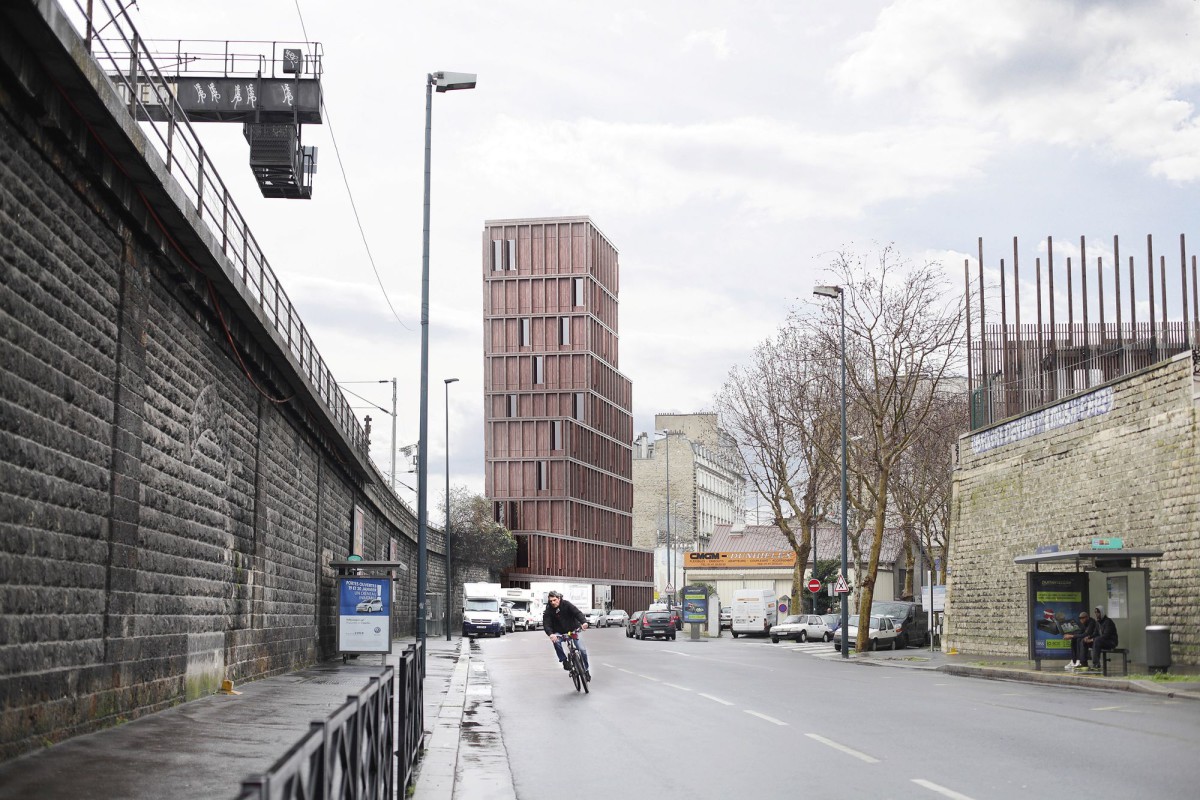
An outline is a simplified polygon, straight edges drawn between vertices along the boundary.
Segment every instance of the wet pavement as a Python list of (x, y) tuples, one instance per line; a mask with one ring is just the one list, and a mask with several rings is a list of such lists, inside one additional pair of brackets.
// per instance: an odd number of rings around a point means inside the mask
[[(240, 695), (213, 695), (50, 747), (0, 764), (0, 799), (33, 797), (68, 800), (103, 798), (198, 800), (236, 797), (243, 779), (265, 771), (306, 732), (311, 721), (325, 718), (382, 669), (379, 657), (367, 656), (343, 664), (340, 659), (236, 687)], [(419, 800), (512, 800), (516, 796), (486, 663), (478, 644), (459, 638), (428, 639), (424, 699), (425, 751), (417, 767), (413, 796)], [(963, 676), (1118, 691), (1133, 691), (1200, 701), (1200, 674), (1192, 681), (1167, 682), (1066, 672), (1058, 662), (1044, 662), (1040, 671), (1029, 661), (944, 653), (939, 650), (912, 649), (851, 655), (846, 666), (936, 670)], [(389, 663), (395, 664), (410, 640), (399, 640)]]
[[(237, 797), (243, 780), (266, 770), (309, 731), (310, 722), (323, 720), (383, 670), (383, 656), (362, 656), (344, 663), (339, 658), (297, 671), (235, 686), (238, 695), (210, 695), (106, 729), (80, 736), (0, 764), (0, 798), (44, 798), (48, 800), (126, 799), (131, 800), (210, 800)], [(426, 737), (442, 709), (449, 682), (460, 662), (461, 639), (428, 639), (424, 699)], [(395, 666), (411, 639), (397, 641), (386, 662)]]

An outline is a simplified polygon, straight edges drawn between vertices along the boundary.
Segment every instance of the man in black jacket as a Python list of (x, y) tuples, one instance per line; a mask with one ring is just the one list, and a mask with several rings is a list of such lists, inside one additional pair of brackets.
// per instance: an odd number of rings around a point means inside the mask
[(1091, 669), (1095, 671), (1100, 669), (1100, 653), (1104, 650), (1112, 650), (1118, 646), (1118, 634), (1115, 624), (1111, 618), (1105, 615), (1102, 608), (1095, 607), (1095, 616), (1097, 624), (1096, 635), (1088, 642), (1091, 648)]
[[(588, 625), (585, 617), (575, 605), (565, 600), (560, 592), (553, 590), (548, 593), (547, 602), (543, 617), (543, 629), (552, 641), (558, 658), (565, 671), (570, 669), (560, 640), (561, 636), (578, 628), (587, 629)], [(576, 641), (576, 645), (580, 652), (590, 681), (590, 666), (588, 656), (581, 635)]]
[(1065, 634), (1063, 638), (1070, 640), (1072, 655), (1072, 661), (1065, 667), (1067, 671), (1087, 668), (1089, 650), (1097, 632), (1097, 626), (1095, 620), (1091, 619), (1086, 610), (1079, 613), (1079, 631)]

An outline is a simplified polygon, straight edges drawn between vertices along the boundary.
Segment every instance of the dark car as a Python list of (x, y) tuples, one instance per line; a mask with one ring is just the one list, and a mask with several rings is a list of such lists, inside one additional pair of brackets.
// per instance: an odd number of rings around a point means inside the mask
[(660, 637), (672, 640), (676, 639), (676, 630), (671, 612), (647, 611), (635, 613), (626, 632), (632, 631), (632, 635), (639, 640), (643, 640), (648, 637)]
[(871, 616), (879, 615), (891, 617), (897, 632), (896, 646), (902, 648), (927, 645), (929, 641), (928, 621), (922, 603), (907, 601), (879, 601), (871, 603)]
[(645, 611), (637, 611), (630, 616), (625, 628), (626, 637), (631, 639), (634, 635), (634, 630)]

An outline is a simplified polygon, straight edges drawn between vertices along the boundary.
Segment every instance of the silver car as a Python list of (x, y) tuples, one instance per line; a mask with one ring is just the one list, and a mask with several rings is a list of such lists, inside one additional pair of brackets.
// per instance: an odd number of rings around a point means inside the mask
[(601, 623), (601, 627), (613, 626), (624, 627), (628, 624), (629, 616), (625, 610), (616, 609), (609, 612), (603, 619)]

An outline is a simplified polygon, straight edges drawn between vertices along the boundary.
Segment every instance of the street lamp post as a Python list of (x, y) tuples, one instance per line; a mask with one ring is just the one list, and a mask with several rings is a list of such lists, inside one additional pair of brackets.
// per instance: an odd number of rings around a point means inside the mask
[[(840, 359), (841, 363), (840, 416), (841, 483), (840, 498), (841, 532), (841, 576), (844, 581), (848, 570), (847, 540), (847, 437), (846, 414), (846, 354), (844, 289), (840, 286), (816, 286), (813, 290), (814, 295), (838, 299), (840, 307)], [(848, 660), (848, 597), (844, 595), (841, 599), (840, 646), (842, 658)]]
[(444, 380), (445, 392), (445, 423), (446, 469), (445, 520), (446, 564), (446, 607), (445, 612), (446, 640), (451, 642), (451, 632), (450, 628), (452, 601), (451, 519), (450, 512), (449, 438), (448, 390), (451, 383), (458, 382), (458, 378), (448, 378)]
[(667, 595), (668, 610), (670, 606), (672, 592), (667, 591), (667, 587), (672, 587), (671, 562), (671, 511), (669, 457), (669, 437), (673, 431), (667, 430), (656, 430), (655, 433), (662, 436), (665, 447), (666, 479), (666, 550), (665, 555), (667, 576), (664, 591)]
[(436, 72), (427, 75), (424, 173), (421, 327), (419, 443), (418, 456), (418, 523), (417, 638), (422, 646), (422, 674), (424, 670), (424, 647), (426, 640), (427, 573), (428, 483), (428, 381), (429, 339), (429, 279), (431, 136), (432, 94), (435, 87), (438, 93), (454, 90), (475, 88), (477, 75), (468, 73)]

